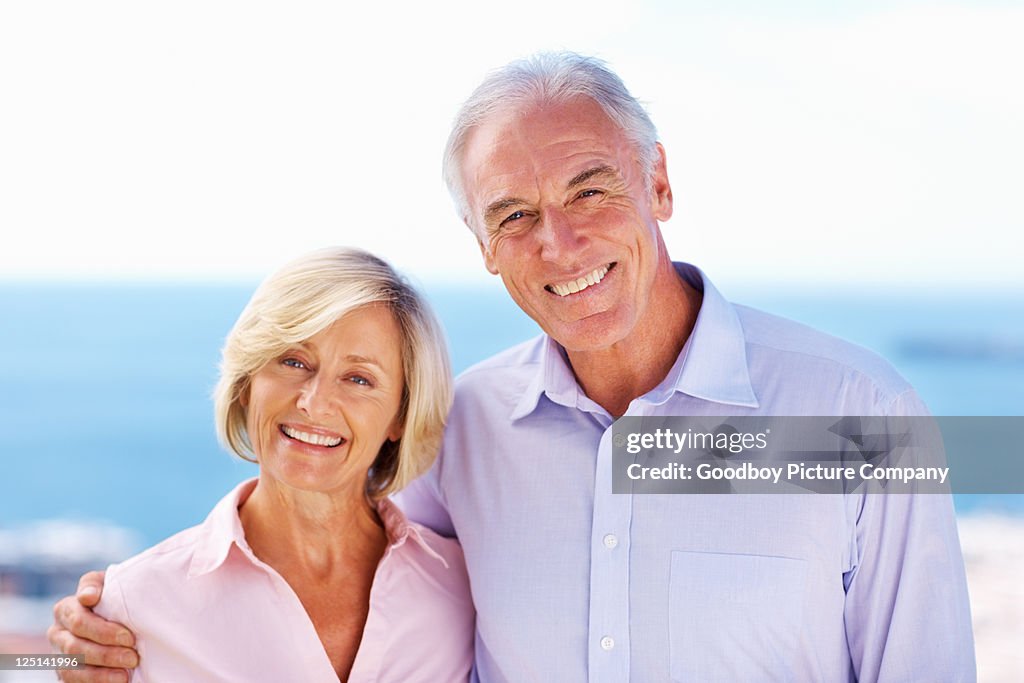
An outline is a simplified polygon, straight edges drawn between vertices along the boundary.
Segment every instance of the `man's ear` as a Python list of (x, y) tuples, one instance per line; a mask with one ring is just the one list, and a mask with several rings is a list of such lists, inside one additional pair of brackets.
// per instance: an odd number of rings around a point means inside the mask
[(652, 208), (652, 213), (658, 221), (666, 221), (671, 217), (673, 209), (673, 196), (667, 173), (667, 167), (665, 150), (661, 143), (655, 143), (658, 155), (655, 161), (651, 178)]
[(491, 251), (488, 247), (484, 245), (482, 241), (478, 238), (478, 244), (481, 251), (486, 269), (493, 275), (498, 275), (499, 272)]

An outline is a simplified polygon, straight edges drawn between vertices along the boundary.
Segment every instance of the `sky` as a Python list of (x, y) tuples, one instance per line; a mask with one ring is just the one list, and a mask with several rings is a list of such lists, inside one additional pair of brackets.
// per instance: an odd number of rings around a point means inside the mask
[(649, 109), (666, 147), (676, 213), (662, 228), (672, 257), (697, 263), (716, 279), (817, 285), (1023, 286), (1024, 88), (1019, 87), (1024, 55), (1024, 5), (1006, 2), (641, 2), (521, 0), (514, 3), (350, 3), (176, 2), (40, 2), (0, 4), (0, 280), (253, 280), (292, 256), (326, 244), (354, 244), (381, 254), (417, 278), (461, 281), (486, 277), (475, 241), (456, 216), (440, 176), (440, 155), (456, 108), (491, 68), (539, 50), (570, 49), (604, 58)]

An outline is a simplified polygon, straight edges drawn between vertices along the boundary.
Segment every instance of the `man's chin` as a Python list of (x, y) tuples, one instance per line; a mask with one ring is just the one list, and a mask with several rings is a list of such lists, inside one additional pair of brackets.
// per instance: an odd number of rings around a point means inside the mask
[(631, 326), (612, 312), (600, 312), (572, 321), (560, 321), (549, 328), (544, 328), (546, 333), (570, 353), (592, 353), (608, 351), (627, 337)]

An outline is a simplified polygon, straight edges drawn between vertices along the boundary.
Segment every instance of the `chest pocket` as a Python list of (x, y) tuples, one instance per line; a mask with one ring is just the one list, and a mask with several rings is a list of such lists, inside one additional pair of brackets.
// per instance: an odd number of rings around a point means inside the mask
[(799, 648), (806, 569), (805, 560), (755, 555), (676, 551), (671, 554), (669, 605), (670, 672), (674, 682), (750, 681), (793, 681), (789, 663)]

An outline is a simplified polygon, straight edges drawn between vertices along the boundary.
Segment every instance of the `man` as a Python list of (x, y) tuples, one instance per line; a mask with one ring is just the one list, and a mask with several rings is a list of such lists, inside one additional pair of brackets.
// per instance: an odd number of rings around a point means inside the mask
[[(546, 335), (487, 360), (462, 374), (441, 455), (432, 470), (403, 493), (400, 500), (411, 517), (460, 540), (464, 547), (477, 611), (476, 672), (482, 681), (973, 680), (974, 664), (965, 581), (950, 500), (945, 496), (613, 495), (610, 427), (618, 416), (721, 415), (914, 415), (926, 411), (914, 392), (883, 360), (858, 348), (784, 320), (726, 302), (699, 269), (670, 260), (658, 224), (671, 216), (673, 202), (664, 153), (650, 119), (615, 75), (596, 59), (557, 53), (512, 63), (486, 79), (458, 115), (445, 156), (445, 177), (463, 219), (477, 237), (487, 270), (501, 277), (512, 298), (542, 327)], [(68, 597), (55, 610), (80, 633), (112, 643), (117, 626), (97, 623)], [(54, 626), (50, 640), (67, 651), (93, 646)]]

